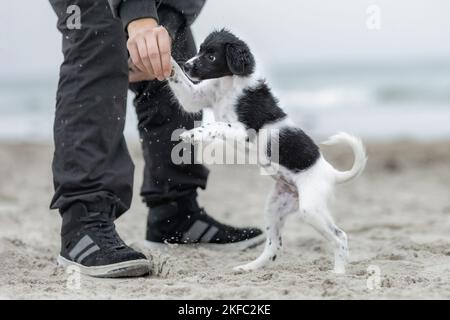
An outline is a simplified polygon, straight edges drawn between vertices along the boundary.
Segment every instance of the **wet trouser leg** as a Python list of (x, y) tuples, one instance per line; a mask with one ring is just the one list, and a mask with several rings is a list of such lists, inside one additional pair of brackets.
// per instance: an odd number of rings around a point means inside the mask
[[(63, 211), (76, 201), (82, 201), (95, 210), (108, 210), (115, 204), (117, 216), (127, 210), (131, 204), (134, 166), (128, 152), (123, 133), (125, 120), (128, 79), (126, 40), (121, 22), (113, 17), (107, 0), (92, 1), (86, 0), (49, 0), (58, 17), (58, 28), (62, 35), (62, 50), (65, 57), (60, 69), (60, 77), (58, 86), (54, 128), (54, 136), (55, 150), (52, 168), (54, 180), (55, 193), (51, 203), (51, 208)], [(68, 14), (66, 9), (71, 5), (77, 5), (81, 10), (81, 29), (70, 29), (67, 25)]]

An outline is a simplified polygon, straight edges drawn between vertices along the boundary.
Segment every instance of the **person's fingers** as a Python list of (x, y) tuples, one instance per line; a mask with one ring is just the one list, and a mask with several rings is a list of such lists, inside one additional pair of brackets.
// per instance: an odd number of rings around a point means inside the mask
[(136, 44), (134, 41), (130, 41), (128, 42), (127, 43), (127, 47), (132, 61), (135, 66), (140, 70), (145, 71), (146, 68), (145, 67), (140, 58), (139, 52)]
[(145, 80), (143, 74), (144, 76), (144, 73), (139, 71), (134, 71), (130, 70), (129, 73), (129, 82), (131, 83)]
[(150, 72), (148, 73), (153, 72), (153, 69), (148, 55), (148, 51), (146, 42), (144, 38), (142, 38), (137, 41), (137, 44), (140, 58), (142, 62), (145, 67), (145, 70), (141, 70), (143, 71)]
[(162, 70), (164, 78), (168, 78), (170, 76), (172, 67), (171, 66), (171, 42), (170, 37), (166, 29), (162, 27), (158, 29), (157, 34), (158, 46), (160, 55)]
[(138, 70), (138, 69), (133, 62), (131, 58), (129, 58), (128, 61), (128, 69), (132, 71), (134, 71)]
[(151, 64), (153, 68), (154, 73), (156, 77), (160, 81), (164, 79), (161, 63), (160, 55), (159, 51), (155, 32), (150, 33), (152, 34), (147, 35), (146, 40), (148, 55), (150, 59)]
[(151, 73), (145, 72), (140, 71), (134, 64), (131, 59), (130, 57), (128, 60), (128, 67), (129, 81), (130, 83), (135, 82), (147, 80), (154, 80), (155, 78), (152, 71)]
[(130, 83), (135, 82), (141, 81), (139, 79), (139, 72), (137, 72), (133, 70), (129, 70), (129, 81)]
[[(127, 46), (130, 53), (130, 57), (136, 68), (143, 72), (149, 73), (149, 76), (155, 76), (159, 81), (169, 78), (172, 70), (171, 61), (171, 40), (167, 30), (163, 27), (157, 27), (144, 35), (137, 34), (127, 42)], [(133, 79), (136, 77), (133, 74)]]
[(131, 69), (134, 67), (134, 63), (132, 61), (130, 57), (127, 62), (128, 64), (128, 68)]
[(154, 80), (155, 78), (153, 74), (154, 73), (143, 72), (139, 70), (137, 70), (129, 69), (129, 82), (133, 82), (144, 81)]

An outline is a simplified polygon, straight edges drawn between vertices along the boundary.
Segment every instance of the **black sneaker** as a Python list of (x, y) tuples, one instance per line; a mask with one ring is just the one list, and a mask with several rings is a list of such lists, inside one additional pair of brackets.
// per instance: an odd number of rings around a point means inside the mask
[(254, 228), (239, 228), (226, 225), (219, 222), (214, 219), (207, 214), (204, 209), (199, 207), (196, 200), (195, 192), (193, 195), (182, 198), (178, 200), (158, 205), (150, 208), (147, 223), (146, 246), (151, 249), (158, 249), (170, 247), (171, 244), (195, 244), (214, 248), (229, 247), (242, 250), (254, 247), (264, 242), (265, 237), (260, 229)]
[(109, 213), (101, 212), (89, 212), (84, 204), (77, 202), (63, 213), (61, 236), (62, 241), (61, 252), (58, 258), (58, 264), (65, 267), (73, 265), (79, 267), (80, 273), (95, 277), (106, 277), (110, 278), (121, 277), (132, 277), (145, 275), (149, 273), (150, 267), (149, 261), (143, 254), (136, 251), (127, 246), (119, 236), (115, 229), (114, 220), (115, 214), (113, 209)]

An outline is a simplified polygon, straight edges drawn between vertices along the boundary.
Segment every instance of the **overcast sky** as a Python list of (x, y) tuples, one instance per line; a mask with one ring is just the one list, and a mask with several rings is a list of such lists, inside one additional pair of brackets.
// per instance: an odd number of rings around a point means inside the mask
[[(198, 42), (213, 28), (226, 27), (240, 35), (254, 48), (260, 60), (264, 60), (266, 64), (274, 63), (354, 60), (385, 60), (428, 59), (450, 57), (450, 1), (444, 0), (275, 0), (208, 0), (206, 5), (194, 28)], [(62, 58), (60, 45), (61, 39), (56, 30), (56, 17), (47, 0), (4, 0), (0, 12), (0, 77), (11, 74), (52, 75), (56, 74)], [(371, 31), (366, 28), (366, 8), (372, 4), (377, 4), (381, 10), (381, 31)]]

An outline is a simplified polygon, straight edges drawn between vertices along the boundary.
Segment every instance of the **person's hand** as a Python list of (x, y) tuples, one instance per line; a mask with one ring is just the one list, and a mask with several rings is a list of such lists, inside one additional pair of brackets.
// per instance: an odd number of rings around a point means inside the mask
[(157, 21), (151, 18), (144, 18), (135, 20), (129, 23), (127, 29), (129, 36), (127, 43), (127, 47), (132, 61), (136, 68), (161, 81), (169, 77), (171, 73), (171, 39), (166, 29), (162, 26), (158, 26)]
[(153, 80), (156, 78), (153, 72), (150, 73), (146, 71), (142, 71), (138, 69), (131, 59), (130, 58), (128, 62), (129, 74), (129, 81), (130, 83), (142, 81), (148, 81)]

